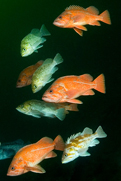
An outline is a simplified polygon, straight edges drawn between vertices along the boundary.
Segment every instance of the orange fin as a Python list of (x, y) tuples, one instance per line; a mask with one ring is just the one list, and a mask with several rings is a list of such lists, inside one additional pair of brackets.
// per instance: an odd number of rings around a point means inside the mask
[(80, 96), (79, 91), (79, 89), (71, 89), (73, 90), (66, 91), (66, 95), (68, 96), (68, 99), (72, 99), (76, 97)]
[(103, 74), (99, 75), (93, 82), (95, 85), (96, 83), (96, 88), (95, 89), (100, 92), (102, 93), (106, 93), (105, 88), (105, 79)]
[(86, 10), (82, 7), (74, 5), (71, 5), (64, 10), (77, 10), (84, 11)]
[(99, 13), (98, 9), (96, 7), (92, 6), (89, 7), (85, 9), (87, 10), (87, 11), (92, 14), (98, 15)]
[(76, 28), (86, 31), (87, 31), (87, 28), (84, 26), (80, 25), (76, 25)]
[(34, 144), (44, 144), (53, 143), (53, 140), (51, 138), (47, 137), (44, 137), (41, 139), (36, 143)]
[(82, 81), (86, 81), (90, 82), (94, 79), (93, 78), (90, 74), (84, 74), (79, 76), (81, 77), (80, 78), (84, 80)]
[(55, 149), (58, 150), (63, 151), (65, 147), (65, 144), (61, 136), (59, 134), (55, 139), (54, 141), (55, 145)]
[(52, 152), (49, 152), (49, 154), (46, 154), (48, 155), (44, 158), (46, 159), (54, 157), (58, 156), (57, 155), (54, 151), (50, 151)]
[(104, 12), (100, 14), (101, 20), (103, 22), (107, 24), (111, 24), (111, 22), (110, 15), (108, 10), (105, 10)]
[(77, 99), (67, 99), (66, 101), (70, 103), (81, 104), (83, 104), (83, 102)]
[(82, 18), (84, 18), (84, 15), (75, 15), (73, 18), (73, 23), (75, 23), (81, 21)]
[(68, 110), (71, 111), (79, 111), (78, 107), (77, 109), (77, 104), (72, 104), (74, 103), (68, 105)]
[(98, 21), (94, 21), (94, 22), (89, 23), (89, 25), (95, 25), (93, 26), (97, 25), (95, 26), (101, 26), (101, 25)]
[(94, 95), (95, 94), (93, 90), (89, 90), (85, 92), (81, 95)]
[(25, 166), (25, 168), (28, 172), (29, 171), (37, 173), (45, 173), (46, 172), (40, 165), (36, 165), (32, 167), (29, 166)]
[(81, 36), (83, 36), (83, 31), (75, 27), (73, 28), (76, 32), (77, 33)]
[(41, 60), (37, 62), (36, 65), (38, 66), (42, 65), (44, 61)]

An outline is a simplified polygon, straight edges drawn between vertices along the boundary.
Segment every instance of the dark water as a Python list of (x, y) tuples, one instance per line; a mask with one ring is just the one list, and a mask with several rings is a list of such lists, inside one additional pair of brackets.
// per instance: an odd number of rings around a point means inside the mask
[[(120, 72), (120, 43), (119, 39), (120, 35), (120, 10), (118, 2), (101, 0), (97, 1), (91, 0), (92, 1), (77, 0), (73, 1), (57, 0), (31, 0), (27, 1), (17, 0), (10, 1), (2, 0), (0, 2), (0, 86), (1, 103), (0, 106), (0, 142), (7, 142), (22, 138), (25, 142), (30, 141), (33, 143), (45, 136), (51, 137), (53, 140), (59, 133), (65, 141), (71, 135), (80, 132), (87, 126), (95, 131), (100, 124), (108, 136), (104, 139), (100, 139), (100, 144), (89, 149), (91, 156), (89, 157), (81, 157), (67, 164), (61, 164), (61, 160), (62, 152), (57, 151), (55, 152), (59, 155), (55, 158), (44, 160), (40, 165), (46, 170), (46, 174), (37, 174), (30, 172), (17, 177), (9, 177), (5, 175), (12, 159), (0, 160), (0, 181), (11, 180), (25, 180), (64, 181), (73, 181), (77, 180), (88, 181), (100, 181), (104, 180), (117, 181), (121, 181), (121, 143), (120, 139), (121, 129), (121, 111), (120, 104), (121, 96), (120, 94), (121, 90), (120, 81), (121, 77)], [(85, 73), (89, 73), (95, 78), (102, 73), (105, 75), (106, 89), (106, 95), (102, 94), (96, 91), (94, 96), (80, 97), (83, 102), (83, 105), (79, 105), (79, 112), (71, 112), (62, 123), (59, 119), (52, 119), (44, 118), (38, 119), (24, 115), (16, 111), (15, 108), (24, 101), (31, 99), (40, 99), (45, 91), (50, 85), (51, 83), (46, 85), (41, 91), (35, 94), (32, 93), (31, 86), (19, 89), (16, 88), (16, 83), (19, 73), (28, 66), (34, 64), (39, 60), (44, 60), (49, 57), (53, 58), (58, 52), (62, 55), (64, 62), (58, 66), (59, 70), (52, 76), (56, 79), (61, 76), (68, 75), (80, 75)], [(83, 37), (81, 37), (71, 29), (64, 29), (56, 27), (52, 23), (57, 16), (67, 7), (74, 4), (85, 8), (92, 5), (98, 8), (100, 13), (107, 9), (109, 10), (111, 16), (112, 26), (101, 22), (101, 27), (93, 26), (86, 26), (88, 31), (83, 33)], [(47, 37), (47, 41), (44, 44), (43, 48), (39, 49), (38, 54), (34, 53), (28, 57), (22, 58), (20, 54), (20, 43), (23, 37), (29, 33), (34, 28), (40, 28), (43, 23), (50, 32), (51, 36)]]

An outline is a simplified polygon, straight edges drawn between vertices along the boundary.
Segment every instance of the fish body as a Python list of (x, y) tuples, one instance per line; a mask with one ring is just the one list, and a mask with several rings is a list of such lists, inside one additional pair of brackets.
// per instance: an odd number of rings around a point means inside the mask
[(79, 104), (82, 104), (82, 102), (77, 99), (74, 98), (76, 98), (83, 95), (93, 95), (95, 94), (93, 90), (91, 89), (95, 89), (100, 92), (105, 93), (105, 84), (104, 75), (102, 74), (98, 76), (94, 81), (92, 77), (92, 76), (88, 74), (82, 74), (84, 75), (77, 76), (71, 75), (73, 76), (66, 76), (58, 78), (50, 87), (44, 94), (42, 98), (42, 100), (49, 102), (53, 102), (58, 103), (63, 102), (67, 102)]
[(85, 9), (82, 7), (74, 5), (72, 5), (65, 9), (65, 11), (57, 17), (53, 23), (55, 25), (62, 28), (73, 28), (78, 34), (82, 36), (83, 34), (82, 30), (87, 31), (87, 28), (83, 25), (93, 25), (100, 26), (99, 20), (100, 21), (101, 21), (108, 24), (111, 24), (110, 16), (108, 10), (106, 10), (102, 13), (99, 15), (98, 16), (99, 12), (98, 9), (93, 6), (91, 6)]
[(65, 148), (62, 156), (62, 163), (67, 163), (74, 160), (75, 159), (80, 156), (84, 157), (86, 156), (90, 156), (90, 153), (87, 152), (88, 148), (91, 147), (95, 146), (100, 143), (99, 142), (96, 138), (105, 138), (107, 136), (105, 132), (103, 130), (101, 126), (99, 126), (96, 131), (97, 132), (93, 133), (92, 129), (91, 129), (87, 127), (84, 129), (82, 133), (78, 133), (74, 135), (73, 135), (69, 138), (67, 140), (65, 144)]
[(50, 158), (58, 156), (52, 150), (56, 149), (57, 150), (63, 151), (65, 146), (63, 140), (59, 134), (55, 139), (54, 142), (51, 138), (45, 137), (41, 139), (36, 143), (28, 145), (19, 150), (14, 157), (8, 169), (7, 175), (10, 176), (15, 176), (23, 174), (30, 171), (32, 172), (39, 173), (45, 173), (45, 170), (39, 165), (37, 164), (39, 163), (43, 160), (47, 158)]
[(66, 113), (64, 108), (62, 108), (64, 107), (58, 108), (56, 104), (52, 103), (44, 102), (45, 101), (34, 100), (30, 100), (28, 101), (27, 101), (17, 107), (16, 109), (20, 112), (24, 114), (32, 116), (37, 118), (41, 118), (41, 116), (47, 117), (54, 118), (56, 117), (62, 121), (63, 119), (64, 121), (65, 115)]
[(6, 159), (12, 157), (18, 150), (28, 144), (25, 144), (23, 140), (19, 139), (18, 140), (11, 142), (6, 143), (2, 143), (0, 146), (0, 160)]
[(0, 160), (1, 160), (5, 159), (10, 158), (14, 155), (15, 155), (16, 152), (12, 149), (4, 149), (0, 148)]
[(20, 74), (17, 81), (16, 87), (19, 88), (27, 86), (31, 84), (32, 77), (34, 72), (35, 72), (37, 68), (43, 64), (43, 63), (42, 59), (41, 61), (39, 61), (34, 65), (32, 65), (24, 69)]
[(48, 83), (54, 80), (55, 79), (51, 78), (53, 73), (54, 74), (58, 69), (59, 68), (55, 66), (63, 62), (63, 60), (60, 54), (59, 53), (53, 58), (55, 59), (51, 59), (49, 58), (45, 60), (41, 67), (38, 68), (34, 73), (32, 77), (32, 89), (33, 93), (35, 93), (39, 91), (44, 86)]
[(36, 50), (40, 48), (43, 47), (42, 42), (43, 44), (46, 40), (46, 39), (42, 37), (44, 36), (49, 36), (50, 34), (48, 30), (46, 29), (45, 25), (42, 25), (41, 29), (40, 30), (38, 29), (32, 29), (32, 31), (26, 36), (22, 39), (21, 44), (21, 56), (24, 57), (25, 57), (32, 54), (34, 52), (39, 52)]

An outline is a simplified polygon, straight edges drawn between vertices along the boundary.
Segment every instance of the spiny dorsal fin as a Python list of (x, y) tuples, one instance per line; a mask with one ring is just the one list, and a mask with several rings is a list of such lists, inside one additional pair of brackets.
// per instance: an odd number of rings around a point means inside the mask
[(75, 5), (71, 5), (64, 10), (79, 10), (84, 11), (86, 10), (82, 7)]

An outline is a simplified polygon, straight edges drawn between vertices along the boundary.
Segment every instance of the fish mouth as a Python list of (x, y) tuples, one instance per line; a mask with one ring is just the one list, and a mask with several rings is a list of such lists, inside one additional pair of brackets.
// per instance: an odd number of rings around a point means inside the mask
[(51, 100), (46, 96), (44, 96), (43, 95), (42, 100), (49, 102), (51, 101), (52, 102), (52, 100)]
[(61, 26), (63, 25), (56, 20), (52, 23), (57, 26)]
[(20, 88), (24, 86), (18, 84), (17, 83), (16, 88)]

